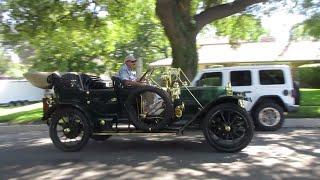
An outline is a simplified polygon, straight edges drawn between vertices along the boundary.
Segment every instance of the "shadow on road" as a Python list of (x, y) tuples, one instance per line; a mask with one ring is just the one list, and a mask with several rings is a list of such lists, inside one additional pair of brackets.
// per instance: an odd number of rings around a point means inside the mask
[(0, 179), (16, 178), (23, 179), (89, 179), (109, 178), (126, 179), (170, 179), (210, 179), (214, 178), (243, 179), (284, 179), (288, 178), (318, 179), (320, 175), (320, 154), (319, 129), (286, 129), (277, 132), (269, 133), (257, 133), (252, 143), (245, 149), (239, 153), (217, 153), (206, 144), (202, 135), (196, 132), (186, 136), (176, 137), (143, 136), (133, 137), (114, 137), (104, 142), (98, 142), (91, 140), (87, 146), (80, 152), (71, 153), (61, 152), (53, 146), (46, 132), (23, 133), (6, 135), (0, 135), (0, 156), (1, 160)]

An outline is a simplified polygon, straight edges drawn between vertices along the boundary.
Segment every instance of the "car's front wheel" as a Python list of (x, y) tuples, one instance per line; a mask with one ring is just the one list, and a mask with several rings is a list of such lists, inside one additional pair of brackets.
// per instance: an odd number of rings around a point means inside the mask
[(274, 102), (266, 102), (259, 105), (254, 112), (253, 117), (255, 126), (257, 130), (266, 131), (273, 131), (277, 130), (282, 127), (284, 121), (283, 108)]
[(253, 135), (253, 124), (248, 113), (244, 109), (237, 105), (232, 103), (223, 103), (225, 104), (220, 104), (214, 107), (210, 110), (206, 116), (203, 121), (203, 132), (208, 144), (217, 150), (223, 152), (237, 152), (241, 150), (247, 146), (251, 142)]
[(50, 126), (49, 133), (52, 141), (56, 147), (63, 151), (78, 151), (84, 147), (87, 143), (89, 139), (90, 135), (90, 129), (87, 118), (83, 114), (83, 113), (78, 110), (74, 108), (66, 108), (64, 109), (60, 109), (53, 113), (51, 117), (51, 121)]

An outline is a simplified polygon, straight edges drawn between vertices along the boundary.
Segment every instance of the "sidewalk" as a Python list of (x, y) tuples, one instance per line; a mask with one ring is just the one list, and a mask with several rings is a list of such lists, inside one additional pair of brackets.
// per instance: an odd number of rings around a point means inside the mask
[[(45, 124), (31, 125), (10, 125), (6, 123), (0, 123), (0, 134), (7, 133), (17, 133), (21, 132), (38, 131), (48, 131), (49, 127)], [(320, 128), (320, 118), (291, 118), (289, 119), (285, 119), (285, 124), (284, 122), (283, 128)]]
[(48, 131), (49, 128), (48, 127), (46, 124), (30, 125), (10, 125), (6, 123), (0, 123), (0, 134), (13, 133), (20, 133), (34, 131)]
[(320, 118), (287, 118), (289, 119), (285, 119), (285, 121), (283, 127), (288, 128), (320, 128)]

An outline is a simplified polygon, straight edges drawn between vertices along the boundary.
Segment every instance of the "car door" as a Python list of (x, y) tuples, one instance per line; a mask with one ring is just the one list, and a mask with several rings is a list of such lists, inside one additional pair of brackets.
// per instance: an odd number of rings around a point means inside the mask
[(257, 87), (260, 89), (261, 95), (262, 96), (271, 95), (280, 97), (283, 101), (289, 103), (289, 101), (292, 105), (294, 103), (294, 99), (290, 94), (293, 88), (289, 88), (291, 87), (287, 85), (293, 81), (285, 78), (285, 72), (281, 69), (261, 69), (263, 70), (258, 70), (259, 79), (259, 83)]
[(87, 103), (91, 111), (103, 116), (109, 116), (117, 113), (120, 109), (120, 107), (116, 97), (117, 97), (113, 89), (114, 88), (107, 88), (105, 89), (91, 89), (86, 93), (88, 94)]
[(248, 111), (250, 111), (253, 106), (253, 102), (257, 99), (255, 85), (257, 80), (256, 79), (254, 75), (255, 72), (256, 71), (247, 69), (248, 70), (243, 69), (245, 70), (230, 70), (228, 74), (230, 76), (228, 76), (231, 83), (232, 89), (234, 92), (238, 92), (245, 93), (246, 97), (251, 101), (245, 101), (245, 109)]

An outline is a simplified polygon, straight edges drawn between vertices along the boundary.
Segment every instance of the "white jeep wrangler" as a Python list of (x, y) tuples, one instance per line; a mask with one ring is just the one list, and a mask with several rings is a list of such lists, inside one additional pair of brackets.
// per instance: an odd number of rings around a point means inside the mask
[(257, 130), (272, 131), (276, 130), (282, 127), (284, 120), (284, 112), (293, 112), (298, 110), (299, 104), (299, 89), (296, 83), (293, 81), (290, 69), (288, 65), (259, 65), (255, 66), (248, 66), (228, 67), (205, 69), (197, 74), (192, 82), (192, 86), (226, 86), (230, 81), (234, 92), (240, 92), (245, 93), (247, 97), (252, 101), (245, 101), (245, 107), (248, 112), (250, 112)]

